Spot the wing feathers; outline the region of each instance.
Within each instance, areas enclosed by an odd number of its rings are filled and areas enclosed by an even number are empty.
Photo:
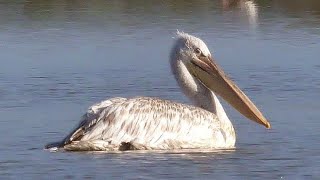
[[[69,144],[73,141],[94,141],[99,140],[110,141],[112,145],[121,145],[121,143],[142,144],[146,147],[150,145],[150,148],[156,147],[156,148],[177,146],[182,147],[182,144],[186,147],[187,141],[196,140],[195,135],[200,137],[197,139],[211,138],[213,131],[217,129],[219,124],[215,115],[205,110],[196,107],[153,98],[141,97],[129,99],[121,98],[115,98],[104,101],[89,108],[88,112],[84,115],[84,119],[79,125],[65,140],[65,144]]]

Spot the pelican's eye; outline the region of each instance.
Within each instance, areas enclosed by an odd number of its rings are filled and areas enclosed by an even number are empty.
[[[202,53],[200,49],[198,48],[197,47],[194,51],[199,57]]]

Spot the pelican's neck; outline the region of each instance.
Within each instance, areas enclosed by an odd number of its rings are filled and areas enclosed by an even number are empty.
[[[216,114],[218,119],[219,119],[221,127],[225,141],[226,145],[230,147],[234,147],[236,139],[235,131],[232,124],[224,110],[216,95],[212,92],[211,94],[213,103],[215,104]]]
[[[194,105],[202,108],[215,114],[221,123],[222,127],[227,129],[231,128],[233,131],[233,127],[232,124],[224,110],[220,102],[214,93],[200,82],[200,81],[190,74],[188,70],[182,61],[171,61],[171,63],[172,71],[181,89],[186,96],[191,100]]]

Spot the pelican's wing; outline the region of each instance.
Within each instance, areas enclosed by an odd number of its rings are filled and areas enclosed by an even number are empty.
[[[86,133],[90,131],[91,127],[96,126],[97,122],[101,120],[101,114],[106,108],[111,107],[115,104],[118,104],[123,102],[127,100],[126,98],[116,97],[117,98],[108,99],[99,103],[95,104],[88,108],[87,112],[82,116],[82,119],[79,124],[64,140],[64,144],[68,144],[72,141],[82,140],[81,139]]]
[[[164,100],[142,97],[137,98],[127,99],[120,98],[108,100],[91,107],[80,124],[65,140],[65,144],[76,144],[71,148],[79,149],[79,142],[82,142],[81,147],[87,146],[83,149],[88,149],[88,146],[99,146],[99,148],[90,148],[93,149],[103,149],[102,146],[111,145],[117,148],[126,143],[134,146],[139,149],[162,149],[207,147],[211,143],[208,141],[214,141],[215,133],[220,133],[220,124],[215,115],[205,110],[192,106],[185,105]]]

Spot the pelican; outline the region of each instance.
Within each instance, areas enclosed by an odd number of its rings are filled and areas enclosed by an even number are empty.
[[[170,54],[170,63],[172,72],[175,78],[183,92],[191,101],[194,106],[151,97],[141,97],[125,98],[117,97],[105,100],[90,107],[84,115],[78,126],[67,136],[61,141],[46,145],[45,149],[57,150],[62,149],[68,151],[113,151],[136,150],[162,150],[185,149],[210,149],[231,148],[235,148],[236,135],[233,126],[216,95],[221,97],[243,115],[249,119],[263,125],[267,128],[271,127],[268,121],[258,109],[233,81],[229,79],[213,59],[206,45],[201,39],[183,32],[177,32],[177,36]]]

